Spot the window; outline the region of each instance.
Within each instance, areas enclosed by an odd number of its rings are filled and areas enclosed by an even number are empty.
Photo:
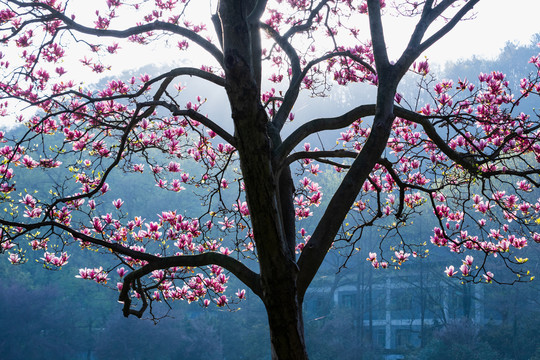
[[[375,333],[375,343],[376,347],[381,348],[385,348],[386,342],[386,333],[385,329],[377,329]]]
[[[406,329],[400,329],[396,330],[396,348],[401,349],[406,348],[410,346],[410,331]]]
[[[413,289],[407,288],[402,288],[400,289],[393,289],[391,293],[391,298],[390,309],[394,311],[412,311],[413,295]]]
[[[343,308],[355,308],[356,306],[356,293],[351,293],[347,292],[349,293],[340,293],[339,296],[339,306]]]

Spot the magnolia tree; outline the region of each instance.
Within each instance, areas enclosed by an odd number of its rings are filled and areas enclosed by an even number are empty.
[[[207,3],[183,0],[32,1],[2,0],[0,9],[1,41],[0,115],[26,126],[26,131],[0,132],[0,187],[3,212],[0,219],[1,249],[12,264],[23,264],[34,250],[45,267],[55,269],[67,264],[71,252],[91,250],[108,258],[103,267],[80,269],[78,277],[101,283],[117,283],[124,315],[142,316],[152,303],[184,300],[206,306],[231,306],[245,297],[245,291],[226,291],[229,275],[233,275],[263,301],[267,311],[273,359],[307,359],[301,311],[305,293],[327,254],[338,247],[348,260],[363,243],[362,233],[368,226],[381,226],[384,235],[367,259],[376,268],[398,267],[413,256],[425,256],[424,244],[430,242],[456,253],[454,264],[448,264],[446,275],[477,282],[529,280],[524,258],[514,252],[540,239],[536,231],[540,202],[533,197],[540,171],[539,114],[517,113],[520,100],[540,94],[540,57],[531,57],[531,73],[518,84],[509,84],[501,72],[482,74],[475,80],[436,81],[421,54],[470,14],[479,0],[369,1],[333,0],[223,0]],[[326,95],[338,86],[364,82],[377,89],[373,104],[355,104],[348,111],[314,119],[294,119],[294,107],[302,90],[313,97]],[[123,212],[132,199],[110,195],[119,190],[106,182],[121,171],[156,180],[148,191],[170,192],[169,200],[153,219]],[[113,77],[114,61],[131,48],[152,60],[168,53],[171,61],[186,58],[157,76]],[[404,16],[417,19],[403,53],[392,60],[388,55],[382,23],[383,16]],[[429,239],[406,239],[402,229],[418,214],[429,214],[438,223]],[[17,182],[44,171],[56,184],[48,191],[17,187]],[[409,100],[396,90],[407,73],[415,77],[422,95]],[[340,182],[335,191],[325,193],[315,178],[322,171],[338,171]],[[185,208],[174,197],[188,191],[203,192],[201,208]],[[82,75],[89,72],[109,74],[108,85],[98,88],[81,84]],[[340,138],[318,149],[308,143],[314,135],[339,130]],[[191,98],[183,88],[186,77],[196,79],[201,96]],[[227,99],[229,110],[213,117],[204,108]],[[301,224],[317,209],[320,216],[314,227]],[[213,86],[221,98],[205,98],[203,91]],[[186,172],[191,163],[199,164],[200,173]],[[207,11],[207,23],[197,23]]]

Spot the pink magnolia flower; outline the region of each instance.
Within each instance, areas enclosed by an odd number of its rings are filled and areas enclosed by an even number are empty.
[[[312,164],[310,168],[310,172],[315,175],[317,175],[317,174],[322,172],[323,171],[319,170],[319,164]]]
[[[124,202],[121,198],[117,199],[112,202],[116,209],[120,209]]]
[[[189,180],[189,174],[187,173],[182,173],[181,178],[182,182],[185,183]]]
[[[217,265],[214,264],[210,266],[211,272],[213,274],[217,276],[218,276],[222,273],[223,269],[223,268]]]
[[[398,261],[400,264],[408,260],[410,253],[406,253],[402,250],[398,251],[400,252],[396,251],[395,250],[395,255],[398,260]]]
[[[117,270],[118,275],[122,278],[123,277],[124,277],[127,272],[125,268],[123,267],[119,268]]]
[[[372,252],[370,252],[368,258],[366,258],[367,261],[371,261],[372,262],[377,260],[377,256],[376,253]]]
[[[179,179],[173,179],[173,181],[171,183],[171,190],[175,192],[179,192],[186,189],[184,187],[180,185],[181,183]],[[161,179],[160,180],[161,182]]]
[[[321,201],[322,195],[322,193],[320,192],[316,192],[316,193],[309,197],[308,197],[310,201],[310,205],[315,205],[318,207]]]
[[[23,165],[29,169],[37,168],[36,167],[40,164],[27,155],[25,155],[22,160]]]
[[[236,294],[237,297],[242,300],[246,298],[246,293],[245,289],[241,289],[243,290],[238,290],[238,292]]]
[[[421,108],[421,113],[426,116],[429,116],[432,112],[432,108],[431,110],[430,104],[427,104],[425,107]]]
[[[240,212],[243,216],[247,216],[250,215],[249,210],[247,206],[247,202],[241,202],[238,199],[236,204],[233,204],[233,209]]]
[[[35,207],[35,208],[28,210],[28,209],[24,211],[24,217],[33,218],[38,218],[40,217],[42,213],[42,209],[38,207]]]
[[[167,187],[167,181],[162,180],[164,179],[159,179],[157,183],[156,182],[156,186],[157,186],[164,189],[165,188]]]
[[[98,217],[94,217],[92,220],[92,223],[94,231],[98,232],[98,233],[103,231],[104,229],[104,227],[101,221]]]
[[[98,273],[97,273],[94,280],[98,283],[106,284],[108,280],[108,275],[106,272],[102,271]]]
[[[25,205],[31,207],[29,208],[34,208],[36,204],[36,200],[29,194],[27,194],[19,201]]]
[[[172,161],[168,164],[167,169],[170,172],[179,172],[181,171],[180,164],[175,162],[172,162]]]
[[[510,241],[503,239],[502,241],[501,239],[497,245],[497,248],[502,252],[507,252],[509,251]]]
[[[220,247],[220,253],[221,253],[225,255],[229,255],[233,252],[227,247]]]
[[[244,244],[245,249],[243,250],[244,252],[247,251],[253,251],[254,247],[254,243],[250,241],[248,244]]]
[[[417,68],[416,68],[418,73],[425,76],[426,75],[428,74],[430,70],[429,65],[427,60],[426,60],[418,63]],[[414,68],[416,64],[417,63],[413,64],[413,68]]]
[[[160,225],[159,223],[155,222],[151,222],[144,225],[146,226],[148,232],[157,232],[161,226]]]
[[[304,179],[299,180],[300,184],[304,187],[307,187],[311,182],[311,180],[306,177],[302,178]]]
[[[88,202],[88,206],[89,206],[91,210],[93,210],[97,207],[96,206],[95,200],[89,200]]]
[[[100,190],[102,190],[100,191],[104,194],[110,190],[108,189],[110,189],[108,184],[106,183],[104,183]]]
[[[469,276],[470,274],[470,268],[471,267],[467,266],[465,263],[460,266],[460,271],[462,272],[463,276]]]
[[[455,275],[456,273],[456,272],[453,265],[450,265],[448,268],[447,266],[445,272],[447,276],[451,277]]]
[[[228,217],[224,217],[223,221],[218,222],[221,226],[222,224],[221,230],[224,230],[229,229],[234,227],[234,220],[229,220]]]
[[[532,191],[532,185],[526,180],[522,180],[517,183],[518,188],[523,191],[528,191],[526,192]]]
[[[489,202],[480,201],[475,207],[476,207],[476,211],[480,212],[480,213],[484,214],[490,210],[493,206],[494,205],[490,205]]]
[[[17,264],[21,262],[21,259],[19,255],[14,253],[10,253],[9,256],[9,260],[11,264]]]

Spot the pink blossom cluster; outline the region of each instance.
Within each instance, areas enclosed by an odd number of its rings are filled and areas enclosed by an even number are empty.
[[[303,193],[306,193],[295,197],[294,201],[296,206],[295,209],[296,216],[299,220],[314,215],[310,209],[311,206],[319,207],[323,195],[321,191],[322,187],[317,183],[313,181],[307,177],[305,177],[299,181],[301,185]]]
[[[432,211],[439,223],[430,239],[433,245],[447,247],[453,252],[480,251],[485,257],[509,254],[526,247],[530,239],[539,239],[532,225],[540,216],[540,199],[534,197],[534,187],[526,170],[512,183],[505,182],[505,189],[494,186],[504,175],[517,173],[515,159],[520,159],[524,164],[534,160],[540,162],[540,148],[537,144],[540,136],[536,123],[523,113],[513,114],[509,111],[523,98],[534,94],[540,77],[528,79],[533,86],[522,80],[522,97],[515,99],[510,90],[511,85],[504,74],[497,72],[479,74],[477,84],[467,80],[443,80],[426,89],[432,94],[433,102],[420,106],[419,110],[395,119],[387,146],[386,159],[375,166],[369,178],[363,185],[363,194],[355,201],[352,214],[359,224],[350,225],[344,232],[346,240],[351,238],[355,229],[372,217],[373,221],[394,215],[400,217],[406,214],[423,213],[425,205],[431,205]],[[369,127],[362,128],[361,118],[341,133],[337,141],[344,149],[359,152],[369,135]],[[426,78],[429,71],[428,61],[413,64],[412,71]],[[468,188],[470,196],[458,201],[448,194]],[[444,135],[434,135],[434,124],[447,126],[453,130]],[[476,180],[492,184],[489,191],[475,187]],[[376,268],[380,264],[374,253],[367,258]],[[400,254],[395,253],[396,263],[406,260]],[[397,223],[387,231],[396,231],[400,227]],[[530,62],[538,67],[537,57],[533,57]],[[455,275],[455,269],[448,268],[447,274]],[[402,102],[402,94],[396,97],[396,103]],[[342,166],[335,169],[343,172]],[[501,224],[496,219],[504,219]],[[486,273],[490,281],[494,279]]]
[[[194,76],[226,88],[222,63],[206,64],[191,68],[177,68],[159,76],[142,75],[111,79],[100,89],[87,89],[69,76],[78,76],[64,61],[71,51],[63,35],[75,18],[59,17],[40,24],[33,20],[34,12],[12,7],[0,10],[0,26],[4,32],[3,44],[12,45],[13,54],[0,53],[0,66],[6,75],[0,81],[0,116],[12,116],[29,130],[23,138],[15,140],[0,131],[0,191],[9,209],[6,219],[22,226],[2,225],[1,250],[8,252],[11,264],[24,262],[24,252],[14,252],[13,247],[26,245],[12,240],[29,237],[29,248],[45,252],[41,260],[46,267],[57,268],[67,264],[69,255],[55,244],[67,245],[74,242],[84,249],[105,248],[117,254],[123,266],[116,269],[120,279],[156,261],[184,256],[234,256],[256,259],[255,242],[236,143],[237,138],[206,117],[207,97],[187,94],[182,83],[173,83],[178,76]],[[540,199],[534,198],[535,183],[526,165],[540,162],[540,131],[530,115],[512,113],[520,100],[540,93],[540,55],[529,59],[537,74],[521,80],[518,94],[514,95],[506,75],[500,72],[480,73],[477,79],[431,81],[428,59],[413,63],[410,71],[416,74],[431,101],[407,108],[405,95],[396,93],[393,122],[383,155],[364,182],[336,241],[343,240],[354,247],[364,226],[376,225],[394,236],[411,217],[429,213],[437,222],[430,243],[460,254],[465,252],[506,259],[533,240],[540,243],[540,234],[532,228],[540,216]],[[270,3],[261,27],[265,34],[261,61],[269,63],[261,75],[260,105],[265,109],[270,124],[296,120],[289,99],[298,97],[293,88],[308,90],[313,95],[326,95],[332,84],[347,85],[354,83],[380,84],[372,43],[359,41],[360,30],[354,27],[355,15],[368,13],[367,2],[340,1],[327,8],[333,16],[323,16],[325,10],[313,14],[314,1],[289,0]],[[128,6],[136,10],[135,29],[127,40],[140,44],[176,37],[171,46],[177,51],[190,52],[196,43],[211,53],[221,51],[206,26],[184,16],[189,1],[168,0],[144,1],[130,5],[122,1],[106,0],[107,9],[93,13],[87,32],[99,34],[122,24],[116,19]],[[372,134],[370,119],[351,119],[340,132],[335,148],[314,149],[309,143],[296,147],[298,171],[291,203],[297,222],[310,218],[318,208],[324,208],[322,180],[313,180],[327,175],[325,163],[343,177]],[[229,277],[222,268],[212,264],[209,268],[182,266],[154,270],[142,281],[152,291],[151,300],[179,299],[224,307],[232,303],[232,297],[225,294]],[[113,170],[153,178],[157,190],[166,190],[172,201],[153,218],[129,215],[130,199],[111,195],[108,177]],[[109,71],[108,58],[123,51],[118,42],[109,39],[99,45],[86,42],[90,53],[77,55],[79,67],[96,75]],[[18,178],[29,171],[46,173],[59,181],[50,194],[26,192],[16,195]],[[391,244],[391,260],[370,251],[367,259],[375,269],[403,265],[421,244]],[[202,210],[198,216],[189,216],[174,208],[187,188],[200,195]],[[80,268],[78,277],[106,285],[110,271],[99,268]],[[40,222],[63,232],[61,239],[28,230]],[[311,239],[310,231],[298,226],[296,250],[299,254]],[[472,267],[473,257],[467,254],[459,270],[462,277],[480,276]],[[62,13],[67,2],[49,0],[40,2]],[[10,107],[13,99],[37,110],[31,114]],[[354,39],[354,46],[337,46],[342,35]],[[298,45],[297,58],[291,58],[286,42]],[[482,268],[484,279],[489,282],[496,280],[492,272]],[[278,173],[290,164],[284,159],[274,169]],[[452,264],[445,271],[449,277],[459,272]],[[119,281],[118,290],[134,284]],[[245,290],[238,290],[236,298],[245,299]],[[133,298],[145,296],[138,290],[133,290]]]
[[[109,279],[108,278],[108,273],[101,267],[98,268],[83,268],[79,269],[79,275],[75,276],[78,278],[92,280],[98,283],[102,284],[106,284]]]

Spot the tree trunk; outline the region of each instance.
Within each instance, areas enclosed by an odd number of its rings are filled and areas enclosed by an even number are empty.
[[[270,330],[272,360],[297,360],[308,359],[305,343],[302,312],[302,307],[298,302],[295,294],[280,289],[279,293],[273,294],[267,297],[265,303]]]

